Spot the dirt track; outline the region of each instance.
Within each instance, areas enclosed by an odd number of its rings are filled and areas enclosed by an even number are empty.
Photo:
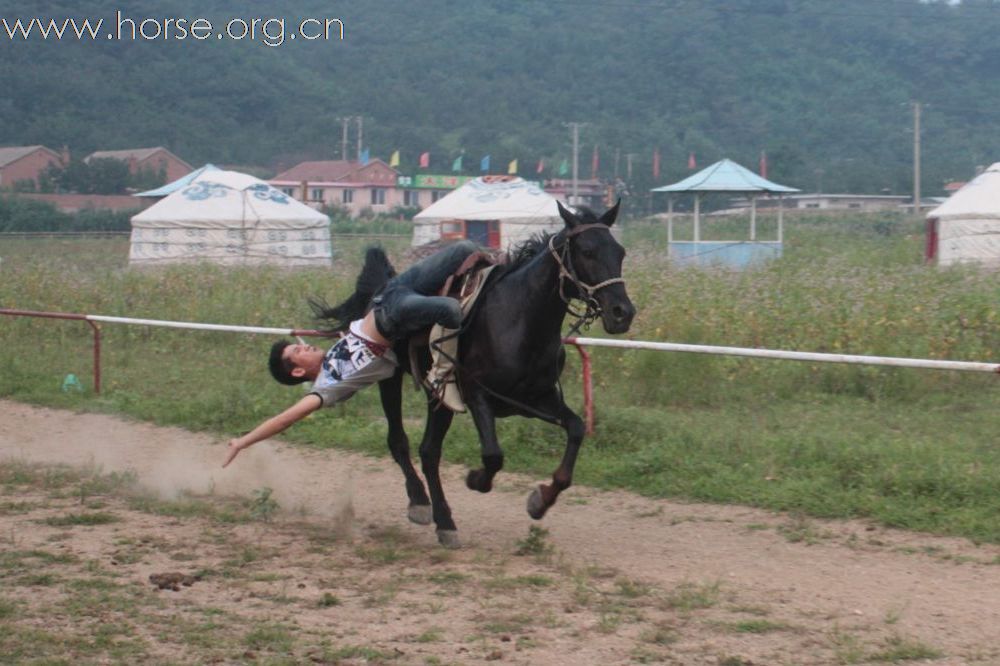
[[[712,641],[726,641],[726,653],[743,655],[744,664],[848,663],[836,654],[836,636],[849,634],[872,647],[896,640],[913,641],[941,652],[935,664],[1000,664],[1000,547],[877,528],[858,521],[809,521],[749,508],[652,500],[621,492],[603,492],[574,486],[542,522],[557,553],[571,565],[611,567],[628,577],[668,590],[686,583],[719,582],[734,607],[757,610],[789,630],[721,636],[708,622],[672,652],[669,663],[720,663]],[[303,509],[318,520],[340,515],[349,503],[361,522],[396,526],[413,535],[421,549],[438,549],[433,529],[407,524],[402,477],[390,461],[337,452],[316,452],[265,442],[243,453],[229,469],[220,469],[225,443],[200,434],[97,415],[54,411],[0,400],[0,459],[99,465],[106,471],[135,470],[143,484],[167,495],[182,490],[246,495],[258,487],[269,486],[284,509]],[[509,555],[532,523],[524,511],[524,501],[535,480],[502,473],[496,491],[483,496],[465,490],[462,469],[448,468],[444,479],[465,551]],[[604,663],[627,663],[631,659],[611,642],[593,647],[592,659]],[[543,645],[528,655],[536,663],[560,663]],[[573,663],[590,660],[580,652]]]

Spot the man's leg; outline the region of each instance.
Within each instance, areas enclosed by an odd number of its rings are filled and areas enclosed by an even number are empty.
[[[438,323],[448,328],[459,328],[461,323],[461,308],[455,299],[433,295],[441,289],[445,282],[478,247],[470,241],[460,241],[419,262],[392,280],[384,292],[375,299],[376,322],[380,333],[389,340],[398,340]]]

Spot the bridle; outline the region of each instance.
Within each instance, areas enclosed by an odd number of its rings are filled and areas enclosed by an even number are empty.
[[[610,227],[599,222],[579,225],[567,231],[563,236],[565,242],[557,249],[554,244],[558,234],[551,236],[548,243],[549,251],[559,267],[559,296],[567,306],[567,311],[578,319],[570,329],[569,335],[574,334],[581,326],[586,327],[602,315],[602,309],[594,294],[599,290],[612,284],[625,283],[624,277],[611,278],[594,285],[587,284],[580,279],[572,265],[569,249],[571,238],[591,229],[600,229],[610,233]],[[586,310],[581,313],[573,310],[571,306],[571,299],[565,295],[565,286],[567,281],[577,288],[579,298],[586,304]]]

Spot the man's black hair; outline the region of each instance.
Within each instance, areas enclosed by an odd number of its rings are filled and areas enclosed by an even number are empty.
[[[292,343],[287,340],[279,340],[272,345],[269,360],[269,369],[275,380],[282,384],[290,386],[300,384],[308,380],[306,377],[297,377],[292,375],[291,372],[295,367],[293,363],[283,357],[284,350]]]

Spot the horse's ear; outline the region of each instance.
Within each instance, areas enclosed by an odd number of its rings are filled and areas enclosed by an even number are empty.
[[[609,209],[603,214],[598,221],[610,227],[616,220],[619,210],[621,202],[621,198],[619,198],[613,207]]]
[[[562,203],[557,200],[557,205],[559,213],[566,225],[570,229],[578,225],[580,222],[574,213],[562,205]]]

